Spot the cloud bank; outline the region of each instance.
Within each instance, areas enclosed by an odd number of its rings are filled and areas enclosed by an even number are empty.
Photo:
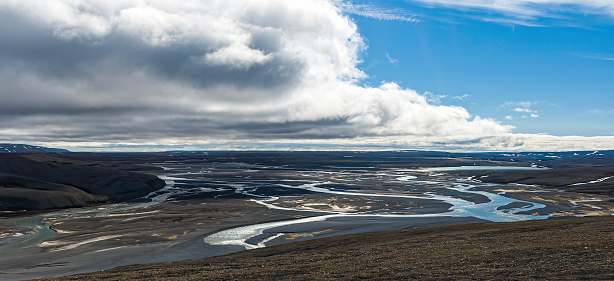
[[[359,82],[367,76],[357,66],[366,46],[355,25],[334,2],[321,0],[212,0],[202,1],[120,0],[100,1],[78,0],[1,0],[0,5],[0,137],[3,141],[60,144],[73,147],[118,144],[199,144],[233,142],[296,142],[401,144],[407,146],[464,142],[489,144],[483,140],[509,135],[512,128],[493,120],[472,116],[465,108],[430,103],[425,96],[392,83],[385,83],[378,87],[362,87]]]

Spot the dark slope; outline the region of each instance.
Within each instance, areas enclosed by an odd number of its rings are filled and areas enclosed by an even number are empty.
[[[46,154],[26,154],[0,153],[0,211],[13,210],[28,210],[58,208],[77,206],[95,202],[117,202],[137,198],[164,187],[165,182],[154,176],[127,171],[99,167],[94,163],[82,163],[61,161],[62,157]]]
[[[330,279],[353,280],[460,280],[475,279],[498,280],[556,279],[563,280],[614,280],[614,217],[592,217],[509,223],[484,223],[395,231],[366,233],[318,239],[241,252],[224,256],[188,261],[127,266],[100,272],[45,280],[315,280]]]

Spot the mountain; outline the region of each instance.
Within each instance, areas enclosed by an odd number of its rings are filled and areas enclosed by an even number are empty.
[[[18,153],[29,152],[51,152],[55,153],[64,152],[69,152],[69,151],[65,149],[49,148],[40,146],[36,146],[24,144],[23,144],[0,143],[0,152]]]

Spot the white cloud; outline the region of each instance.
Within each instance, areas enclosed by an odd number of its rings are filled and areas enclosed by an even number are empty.
[[[545,25],[534,23],[530,21],[520,19],[498,18],[483,18],[482,20],[486,22],[498,23],[499,24],[512,27],[514,30],[515,26],[522,26],[541,27],[545,27]]]
[[[236,0],[230,1],[202,0],[170,1],[151,0],[105,1],[71,0],[17,0],[0,2],[0,83],[0,140],[7,141],[82,145],[137,144],[217,144],[236,141],[255,142],[339,143],[401,145],[406,147],[443,146],[517,147],[521,142],[509,135],[512,127],[471,114],[463,107],[442,105],[417,92],[392,83],[383,83],[378,87],[358,86],[365,75],[358,67],[360,54],[366,47],[356,25],[332,2],[321,0]]]
[[[392,64],[398,64],[399,62],[398,60],[393,58],[387,53],[384,55],[386,55],[386,59],[387,58],[389,63]]]
[[[470,96],[467,94],[463,94],[465,95],[457,96],[452,96],[451,99],[455,99],[463,101],[469,98]]]
[[[441,104],[443,99],[448,98],[448,96],[446,95],[440,95],[429,92],[425,92],[424,95],[424,96],[429,103],[438,105]]]
[[[221,48],[214,52],[206,54],[204,58],[209,63],[216,65],[227,65],[233,68],[248,68],[256,64],[263,64],[270,61],[274,56],[270,54],[265,54],[260,50],[254,50],[243,44],[232,44],[229,46]]]
[[[513,120],[513,117],[508,115],[509,116],[505,116],[505,119],[508,120]]]
[[[600,115],[606,113],[606,111],[602,109],[589,109],[591,110],[587,110],[586,113],[589,114],[596,115]]]
[[[413,15],[409,14],[405,11],[401,9],[386,9],[379,7],[371,5],[361,4],[354,4],[349,1],[341,0],[333,0],[332,3],[341,9],[344,13],[353,14],[365,17],[379,20],[396,21],[412,22],[413,24],[420,21]]]
[[[530,113],[536,112],[532,110],[527,108],[522,108],[518,107],[514,109],[515,112]]]
[[[541,101],[508,101],[498,107],[501,108],[508,108],[512,111],[516,113],[520,114],[519,118],[527,119],[531,118],[534,119],[539,118],[539,111],[531,107],[534,107],[546,105],[551,106],[557,106],[556,104],[543,100]],[[508,119],[506,116],[506,120],[511,120],[514,118],[511,116],[507,116],[512,119]]]
[[[547,12],[543,10],[550,10],[571,11],[571,9],[576,8],[575,12],[589,12],[599,14],[605,14],[614,15],[614,2],[610,1],[596,0],[495,0],[497,1],[489,0],[411,0],[422,2],[450,6],[476,8],[503,12],[521,17],[533,17],[543,15]]]
[[[0,108],[8,118],[0,119],[5,139],[48,141],[69,140],[76,142],[190,142],[204,138],[211,140],[249,139],[253,140],[290,139],[341,139],[365,137],[415,136],[482,137],[509,132],[510,128],[493,120],[472,116],[464,108],[429,102],[425,96],[391,83],[384,83],[379,87],[361,87],[356,83],[366,76],[358,67],[360,53],[365,46],[356,26],[341,10],[351,8],[322,0],[301,0],[289,2],[284,0],[188,1],[122,1],[50,0],[40,5],[39,0],[1,1],[0,12],[10,15],[24,27],[25,37],[17,37],[6,29],[0,29],[1,39],[32,51],[24,52],[0,45],[1,74],[0,81],[6,91],[0,96]],[[28,128],[27,134],[15,134],[15,128]],[[387,54],[391,63],[398,62]]]
[[[535,101],[508,101],[500,105],[499,104],[499,108],[512,108],[510,107],[519,108],[529,108],[546,105],[555,107],[558,105],[556,104],[546,100],[537,100]]]
[[[154,142],[125,143],[119,146],[109,142],[90,142],[86,143],[66,142],[48,142],[51,147],[67,147],[76,151],[127,151],[131,150],[142,151],[150,146],[152,151],[161,151],[168,150],[170,146],[175,149],[200,150],[242,150],[246,149],[263,150],[355,150],[410,149],[427,150],[435,149],[448,151],[467,152],[476,152],[489,151],[498,152],[545,151],[554,152],[558,151],[609,150],[614,149],[614,136],[585,137],[577,136],[559,136],[527,134],[507,134],[503,135],[481,138],[467,138],[432,136],[374,137],[362,137],[347,139],[313,140],[295,140],[289,139],[267,140],[255,142],[251,140],[238,141],[218,140],[195,140],[187,144],[183,142],[168,142],[162,146]],[[5,132],[0,128],[0,133]]]
[[[605,61],[614,61],[614,54],[603,54],[587,53],[583,53],[571,52],[571,54],[576,56],[579,57],[590,59],[600,60]]]
[[[543,26],[540,24],[536,24],[534,21],[541,18],[562,18],[569,14],[573,14],[584,15],[588,14],[603,15],[610,17],[614,16],[614,1],[594,0],[494,0],[406,0],[409,2],[419,2],[430,5],[438,5],[465,10],[472,10],[494,12],[499,13],[501,17],[494,17],[490,16],[483,19],[484,20],[512,26],[518,25],[533,26]]]
[[[605,109],[590,109],[581,113],[580,115],[587,116],[585,115],[602,116],[608,115],[614,113],[614,109],[609,110]]]

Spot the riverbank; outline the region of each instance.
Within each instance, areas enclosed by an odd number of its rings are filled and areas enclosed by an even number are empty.
[[[614,216],[604,217],[570,218],[508,223],[483,223],[433,227],[417,229],[364,233],[318,239],[240,252],[218,257],[169,263],[159,263],[127,266],[101,272],[43,280],[257,280],[277,280],[366,279],[391,280],[410,279],[423,280],[452,279],[476,279],[521,280],[525,279],[614,280]]]
[[[192,259],[221,255],[243,250],[243,247],[231,246],[212,246],[204,243],[203,238],[212,233],[225,229],[249,224],[295,218],[292,213],[272,211],[256,203],[239,199],[228,199],[224,200],[193,200],[155,204],[117,204],[88,208],[65,210],[53,213],[20,219],[30,221],[34,219],[45,217],[45,224],[58,234],[41,242],[27,230],[12,231],[14,218],[0,218],[0,231],[3,225],[8,229],[0,232],[0,249],[0,280],[21,280],[34,278],[58,276],[109,269],[118,266],[131,264]]]

